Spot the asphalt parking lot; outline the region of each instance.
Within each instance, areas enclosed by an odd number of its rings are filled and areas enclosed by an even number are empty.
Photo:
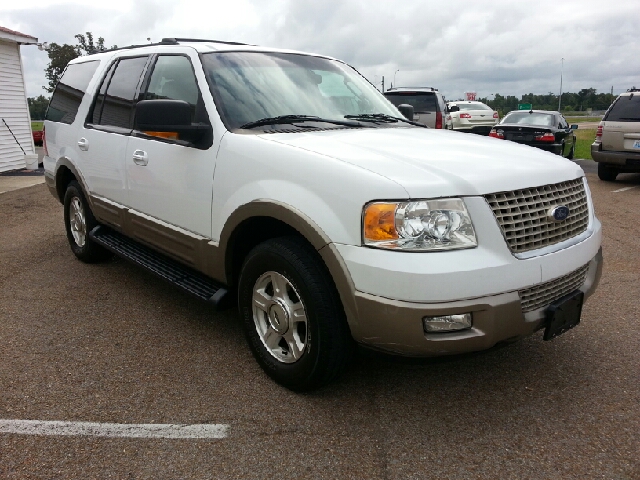
[[[640,175],[622,174],[615,183],[602,182],[592,173],[587,173],[596,211],[604,226],[604,270],[599,290],[586,302],[580,326],[548,343],[539,334],[502,348],[479,354],[441,359],[412,361],[362,352],[340,382],[313,394],[297,395],[276,385],[262,373],[246,347],[236,311],[216,312],[123,260],[88,266],[73,258],[64,233],[62,207],[41,184],[0,193],[0,479],[44,478],[191,479],[227,478],[436,479],[500,478],[537,479],[640,479],[640,237],[638,233]],[[221,426],[223,434],[204,438],[161,438],[90,434],[114,423],[126,434],[127,425],[174,425]],[[68,435],[45,435],[41,429],[7,434],[8,427],[28,420],[69,422]]]

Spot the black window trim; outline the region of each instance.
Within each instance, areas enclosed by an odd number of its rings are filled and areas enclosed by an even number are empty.
[[[151,59],[155,54],[145,53],[136,55],[120,56],[113,59],[105,70],[99,86],[94,91],[91,107],[85,120],[84,127],[88,129],[93,129],[110,133],[114,133],[124,135],[131,135],[133,129],[133,117],[135,113],[135,105],[139,100],[142,83],[148,70]],[[105,81],[109,82],[105,91],[105,97],[114,74],[117,70],[119,64],[122,60],[147,57],[147,60],[138,81],[134,95],[134,107],[131,112],[130,122],[132,128],[125,128],[117,126],[97,124],[93,123],[93,113],[98,99],[99,93]],[[102,115],[102,109],[104,105],[104,98],[101,105],[101,111],[100,118]]]

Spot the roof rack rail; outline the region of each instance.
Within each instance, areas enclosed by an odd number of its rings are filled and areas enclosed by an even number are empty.
[[[168,44],[175,44],[179,42],[201,42],[218,43],[230,45],[249,45],[249,44],[238,42],[223,41],[207,39],[187,38],[169,37],[167,38],[163,38],[161,43]]]
[[[430,89],[436,91],[438,91],[438,89],[434,87],[426,86],[414,87],[416,86],[400,86],[396,87],[392,87],[387,90],[406,89]]]
[[[237,42],[233,42],[213,40],[202,39],[182,38],[164,38],[159,42],[144,44],[137,44],[107,49],[102,50],[94,52],[95,54],[100,53],[110,52],[128,49],[133,49],[146,47],[151,46],[176,45],[180,42],[205,42],[218,43],[230,45],[246,45],[251,46],[253,45]]]
[[[629,89],[627,89],[627,92],[640,92],[640,89],[639,89],[634,86],[635,87],[633,87]]]

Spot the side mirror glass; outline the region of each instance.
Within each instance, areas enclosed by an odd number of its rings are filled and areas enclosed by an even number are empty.
[[[452,112],[456,112],[460,111],[460,108],[457,106],[454,106],[450,107],[449,111]]]
[[[577,130],[578,128],[578,124],[572,124],[571,127],[572,130]]]

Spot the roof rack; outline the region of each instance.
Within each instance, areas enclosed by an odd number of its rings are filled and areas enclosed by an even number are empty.
[[[202,42],[217,43],[231,45],[251,45],[246,43],[211,40],[203,39],[181,38],[175,38],[164,38],[159,42],[150,43],[146,44],[137,44],[114,48],[101,50],[94,52],[95,54],[99,53],[110,52],[128,49],[133,49],[146,47],[151,46],[176,45],[180,42]]]
[[[628,92],[640,92],[640,89],[639,89],[634,86],[634,87],[631,88],[626,91]]]
[[[414,89],[412,90],[419,89],[430,89],[434,91],[438,91],[438,89],[434,87],[424,86],[419,87],[405,86],[402,86],[398,87],[392,87],[387,90],[387,91],[401,89]]]
[[[221,41],[217,40],[206,39],[188,38],[169,37],[167,38],[163,38],[161,43],[166,44],[176,44],[179,42],[197,42],[218,43],[230,45],[249,45],[249,44],[238,42]]]

